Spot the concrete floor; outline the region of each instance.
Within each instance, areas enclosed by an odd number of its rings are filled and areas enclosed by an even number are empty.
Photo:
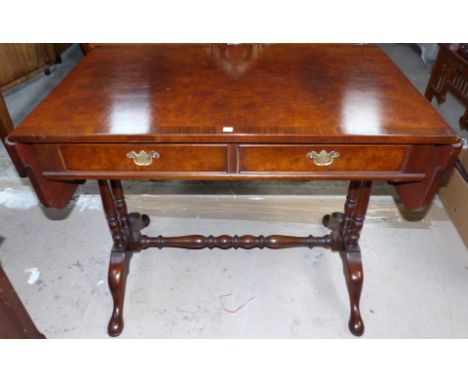
[[[205,250],[151,249],[135,255],[132,260],[127,290],[125,312],[126,326],[121,338],[352,338],[347,329],[348,299],[339,255],[326,250],[301,248],[284,250]],[[0,261],[38,327],[48,338],[106,338],[106,326],[111,310],[111,301],[106,282],[108,258],[111,242],[93,181],[82,186],[69,209],[60,211],[39,207],[27,181],[19,179],[1,146],[0,154]],[[366,326],[365,338],[468,338],[468,252],[437,198],[425,214],[406,211],[394,199],[393,190],[379,181],[375,187],[361,241],[365,278],[361,307]],[[346,186],[343,182],[234,182],[134,182],[125,184],[130,209],[150,214],[153,223],[145,231],[151,235],[281,233],[293,235],[323,234],[327,231],[320,224],[321,215],[336,210],[341,210]],[[5,95],[15,125],[19,123],[82,56],[75,46],[65,54],[64,64],[55,66],[50,77],[39,75]],[[422,93],[430,74],[414,49],[406,45],[391,44],[382,47]],[[450,97],[446,104],[436,107],[444,118],[456,129],[463,107]]]

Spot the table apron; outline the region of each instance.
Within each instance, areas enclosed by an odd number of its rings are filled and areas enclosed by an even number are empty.
[[[35,144],[34,147],[43,176],[53,180],[98,179],[121,179],[150,180],[167,179],[190,180],[250,180],[255,179],[314,180],[356,180],[360,179],[377,180],[411,181],[422,180],[425,176],[424,165],[407,167],[418,148],[410,145],[300,144],[163,144],[129,143],[127,144]]]

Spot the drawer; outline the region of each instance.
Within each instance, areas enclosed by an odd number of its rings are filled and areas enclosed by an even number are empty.
[[[240,173],[257,172],[315,172],[368,171],[389,171],[393,172],[401,170],[411,146],[397,145],[270,145],[266,146],[258,145],[239,145],[240,158],[239,169]]]
[[[108,171],[131,172],[226,172],[227,164],[227,145],[221,145],[146,144],[61,144],[60,151],[64,167],[68,171]]]

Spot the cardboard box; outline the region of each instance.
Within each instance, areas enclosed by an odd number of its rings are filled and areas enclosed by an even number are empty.
[[[468,184],[458,170],[454,169],[451,173],[447,181],[439,190],[439,196],[447,212],[468,249]],[[468,149],[463,149],[459,158],[466,172],[468,170]]]

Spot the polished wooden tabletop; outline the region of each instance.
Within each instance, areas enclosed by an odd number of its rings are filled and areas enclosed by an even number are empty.
[[[448,126],[391,61],[378,47],[369,45],[255,44],[228,45],[224,44],[201,44],[195,45],[164,44],[147,46],[107,47],[92,50],[76,67],[26,119],[9,138],[12,142],[247,142],[394,143],[454,143],[457,139]]]

